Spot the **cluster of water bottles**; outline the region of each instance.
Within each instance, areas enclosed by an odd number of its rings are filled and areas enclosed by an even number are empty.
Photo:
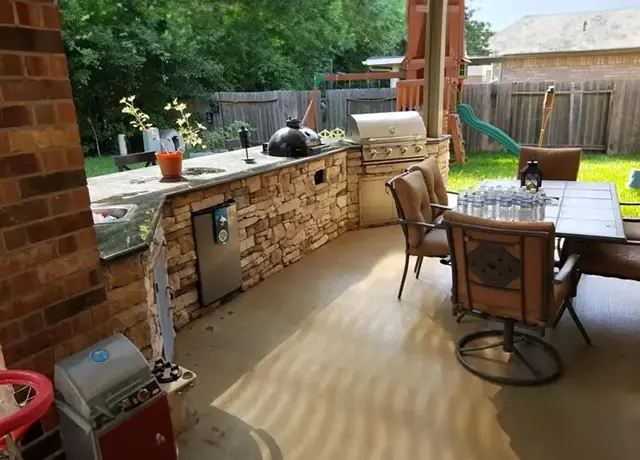
[[[545,207],[550,201],[543,189],[531,190],[524,187],[507,187],[497,186],[493,187],[481,186],[475,189],[466,189],[459,192],[456,211],[477,217],[505,221],[536,221],[545,219]]]

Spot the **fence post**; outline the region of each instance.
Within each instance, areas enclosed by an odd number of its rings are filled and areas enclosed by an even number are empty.
[[[582,111],[582,104],[583,100],[582,85],[581,83],[571,83],[571,90],[569,106],[569,143],[572,147],[579,144],[578,136],[580,129],[580,122]]]

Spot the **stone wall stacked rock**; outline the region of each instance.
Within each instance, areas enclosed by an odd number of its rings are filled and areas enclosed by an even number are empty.
[[[278,272],[346,231],[348,210],[347,189],[347,152],[340,152],[333,155],[209,188],[171,199],[165,205],[162,222],[167,242],[167,259],[169,270],[169,283],[176,292],[172,304],[175,328],[180,329],[192,320],[211,310],[215,305],[201,307],[198,301],[196,256],[191,213],[220,204],[229,199],[235,200],[237,213],[237,230],[240,238],[243,281],[242,288],[247,289]]]
[[[104,280],[106,300],[88,311],[80,313],[75,317],[62,323],[64,327],[56,337],[57,341],[53,351],[53,361],[58,361],[105,338],[117,333],[122,333],[150,357],[158,358],[162,350],[156,346],[154,352],[148,347],[154,343],[162,343],[162,338],[157,319],[157,308],[155,300],[154,275],[153,271],[155,260],[164,244],[162,228],[158,227],[150,247],[146,251],[137,253],[110,261],[102,261],[101,274]],[[78,333],[81,328],[84,332]]]
[[[437,154],[439,167],[441,175],[444,178],[445,186],[448,182],[448,178],[450,166],[450,140],[451,136],[447,135],[433,143],[428,145],[428,151],[432,152],[427,156],[432,156],[433,154]],[[437,145],[437,151],[431,146],[433,145]]]
[[[156,260],[165,242],[162,226],[158,226],[149,248],[145,251],[129,257],[120,258],[110,262],[103,262],[105,281],[107,292],[107,301],[99,307],[104,318],[105,331],[103,335],[107,336],[120,332],[126,336],[149,357],[158,358],[162,356],[162,338],[155,294],[155,287],[154,268]]]
[[[174,290],[172,309],[175,329],[180,329],[194,319],[213,310],[219,303],[201,307],[198,300],[196,256],[191,213],[220,204],[229,199],[236,200],[237,227],[241,245],[242,289],[250,288],[350,229],[359,228],[359,181],[364,178],[387,178],[400,173],[414,162],[385,165],[362,165],[360,150],[349,150],[320,159],[216,186],[168,200],[163,210],[162,224],[156,230],[150,248],[145,251],[111,261],[101,262],[107,300],[73,320],[72,331],[81,326],[87,329],[87,334],[63,336],[54,349],[55,361],[112,334],[122,332],[150,357],[159,358],[162,352],[162,336],[155,296],[154,264],[164,246],[168,266],[169,284]],[[448,140],[428,146],[428,155],[438,155],[443,176],[448,176]]]
[[[101,326],[91,334],[60,343],[54,352],[57,360],[112,333],[122,332],[151,357],[160,357],[162,352],[162,338],[155,296],[154,263],[164,246],[170,284],[174,291],[172,310],[175,330],[219,306],[219,302],[201,307],[198,297],[196,255],[191,213],[235,199],[237,214],[237,229],[240,240],[243,290],[252,287],[348,230],[359,228],[359,181],[364,178],[390,178],[415,162],[380,165],[362,165],[360,149],[351,150],[202,190],[168,200],[163,210],[162,225],[158,226],[149,250],[109,262],[102,262],[107,300],[92,311],[92,323]],[[449,146],[448,139],[429,144],[426,151],[429,156],[438,155],[442,175],[447,178],[449,166]]]

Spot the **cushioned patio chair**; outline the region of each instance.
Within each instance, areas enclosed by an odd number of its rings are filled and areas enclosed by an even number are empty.
[[[517,178],[521,180],[521,172],[526,167],[528,160],[537,160],[543,173],[543,180],[555,180],[576,181],[578,176],[582,152],[581,148],[543,148],[521,146]]]
[[[551,326],[562,308],[569,311],[587,344],[591,342],[573,307],[571,297],[577,277],[576,270],[579,255],[568,256],[565,264],[558,272],[554,273],[554,246],[555,228],[552,222],[509,222],[488,220],[448,211],[444,215],[451,255],[453,285],[452,300],[454,315],[467,314],[504,323],[504,328],[470,333],[462,337],[456,344],[457,359],[470,372],[493,383],[524,386],[548,383],[562,374],[563,364],[558,352],[548,343],[535,335],[515,329],[516,326],[535,329],[544,334],[544,328]]]
[[[580,259],[577,266],[579,274],[593,275],[614,278],[640,281],[640,218],[626,218],[624,222],[624,231],[628,242],[622,243],[599,242],[591,240],[567,239],[562,250],[562,260],[566,259],[570,253],[580,254]],[[621,203],[621,206],[640,206],[640,203]],[[560,315],[556,322],[560,320]]]
[[[424,179],[432,206],[434,223],[441,222],[441,217],[444,212],[451,209],[449,206],[449,194],[457,195],[457,192],[451,192],[447,190],[439,168],[437,157],[430,157],[417,164],[413,165],[406,170],[410,172],[418,171],[422,174]],[[419,276],[423,259],[422,257],[417,257],[414,269],[416,280]]]
[[[401,298],[408,268],[410,256],[423,257],[432,257],[443,258],[448,256],[448,245],[445,230],[434,223],[434,209],[439,210],[438,206],[432,203],[422,174],[418,171],[404,173],[389,180],[386,185],[394,200],[399,220],[397,221],[402,227],[405,238],[405,263],[397,299]]]
[[[417,164],[411,166],[406,170],[410,172],[418,171],[422,174],[427,188],[430,200],[436,217],[444,213],[445,210],[450,210],[448,193],[452,193],[447,191],[445,184],[440,172],[437,157],[430,157]]]

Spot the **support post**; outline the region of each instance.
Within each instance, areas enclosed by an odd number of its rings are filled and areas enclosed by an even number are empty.
[[[430,39],[425,48],[425,62],[428,66],[425,70],[425,105],[427,136],[433,138],[439,138],[443,133],[443,118],[445,55],[447,12],[447,0],[429,0],[428,34],[424,34]]]
[[[430,103],[429,94],[430,94],[429,90],[430,72],[429,74],[430,52],[431,36],[430,34],[431,28],[430,24],[432,15],[432,6],[433,0],[427,0],[426,6],[424,14],[426,15],[425,21],[424,48],[424,60],[423,77],[424,81],[423,86],[423,118],[426,130],[428,128],[429,112]],[[441,0],[434,0],[439,1]]]

